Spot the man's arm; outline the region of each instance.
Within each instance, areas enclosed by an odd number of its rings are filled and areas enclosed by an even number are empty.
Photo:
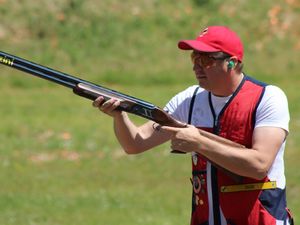
[[[267,174],[286,136],[286,131],[280,128],[274,127],[263,127],[255,128],[253,136],[253,144],[251,149],[228,146],[203,136],[199,133],[198,129],[190,125],[188,128],[184,128],[162,127],[162,131],[174,136],[172,136],[172,148],[187,152],[194,151],[199,152],[199,153],[218,165],[238,175],[260,179],[264,178]]]
[[[109,100],[105,102],[103,97],[99,97],[93,102],[93,106],[99,108],[103,112],[110,116],[114,118],[114,131],[117,138],[126,153],[131,154],[137,154],[143,152],[163,143],[170,139],[170,135],[166,133],[157,132],[153,127],[154,122],[150,121],[146,123],[141,126],[136,126],[129,118],[127,113],[123,111],[114,110],[119,106],[120,102],[114,99]]]

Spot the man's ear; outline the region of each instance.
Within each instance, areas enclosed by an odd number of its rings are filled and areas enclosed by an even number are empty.
[[[227,66],[228,70],[230,70],[234,68],[236,66],[237,62],[237,58],[235,56],[231,57],[228,61],[228,65]]]
[[[235,65],[234,61],[230,60],[229,59],[227,67],[230,71]]]

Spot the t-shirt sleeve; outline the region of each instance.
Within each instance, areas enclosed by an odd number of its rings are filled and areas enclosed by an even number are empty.
[[[288,133],[289,129],[289,122],[290,118],[287,98],[283,91],[279,88],[275,86],[271,85],[267,86],[263,97],[257,109],[256,116],[256,120],[255,127],[261,127],[265,126],[278,127],[283,129],[287,131]]]

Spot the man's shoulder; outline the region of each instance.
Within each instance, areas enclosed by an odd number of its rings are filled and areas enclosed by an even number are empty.
[[[269,92],[279,92],[284,93],[284,91],[279,87],[275,85],[267,85],[266,88]]]
[[[196,90],[198,95],[198,93],[206,92],[206,90],[202,88],[198,85],[193,85],[186,88],[186,89],[182,91],[177,94],[179,96],[192,97],[194,94]]]
[[[285,96],[285,94],[283,90],[279,87],[275,85],[269,84],[267,83],[254,78],[248,75],[246,75],[246,80],[248,80],[260,86],[263,86],[265,88],[265,92],[264,95],[271,96]]]
[[[265,110],[270,112],[270,111],[274,112],[278,111],[278,112],[284,109],[286,109],[287,112],[288,110],[288,100],[286,95],[282,89],[277,86],[273,85],[269,85],[265,87],[265,89],[264,94],[261,100],[260,104],[258,108],[258,113],[259,111],[263,111]]]
[[[179,106],[183,107],[183,108],[189,105],[192,98],[195,93],[196,90],[197,92],[197,97],[200,93],[204,93],[207,92],[206,90],[197,85],[193,85],[188,87],[182,91],[178,93],[169,101],[168,106],[178,107]]]
[[[273,85],[267,85],[265,88],[265,96],[272,97],[282,98],[286,98],[286,94],[285,93],[280,87]]]
[[[247,80],[257,85],[264,87],[268,86],[268,84],[264,82],[254,78],[246,74],[244,74],[245,76],[245,80]]]

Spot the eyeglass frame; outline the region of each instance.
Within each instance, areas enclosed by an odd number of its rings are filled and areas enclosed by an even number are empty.
[[[209,54],[205,52],[193,51],[191,54],[191,59],[193,63],[199,65],[203,67],[207,67],[212,65],[213,61],[211,60],[216,60],[214,61],[220,60],[224,60],[230,58],[231,56],[226,53],[222,52],[213,52],[216,53],[222,53],[225,55],[222,57],[217,57]],[[203,56],[206,57],[212,61],[204,62],[203,61]]]

